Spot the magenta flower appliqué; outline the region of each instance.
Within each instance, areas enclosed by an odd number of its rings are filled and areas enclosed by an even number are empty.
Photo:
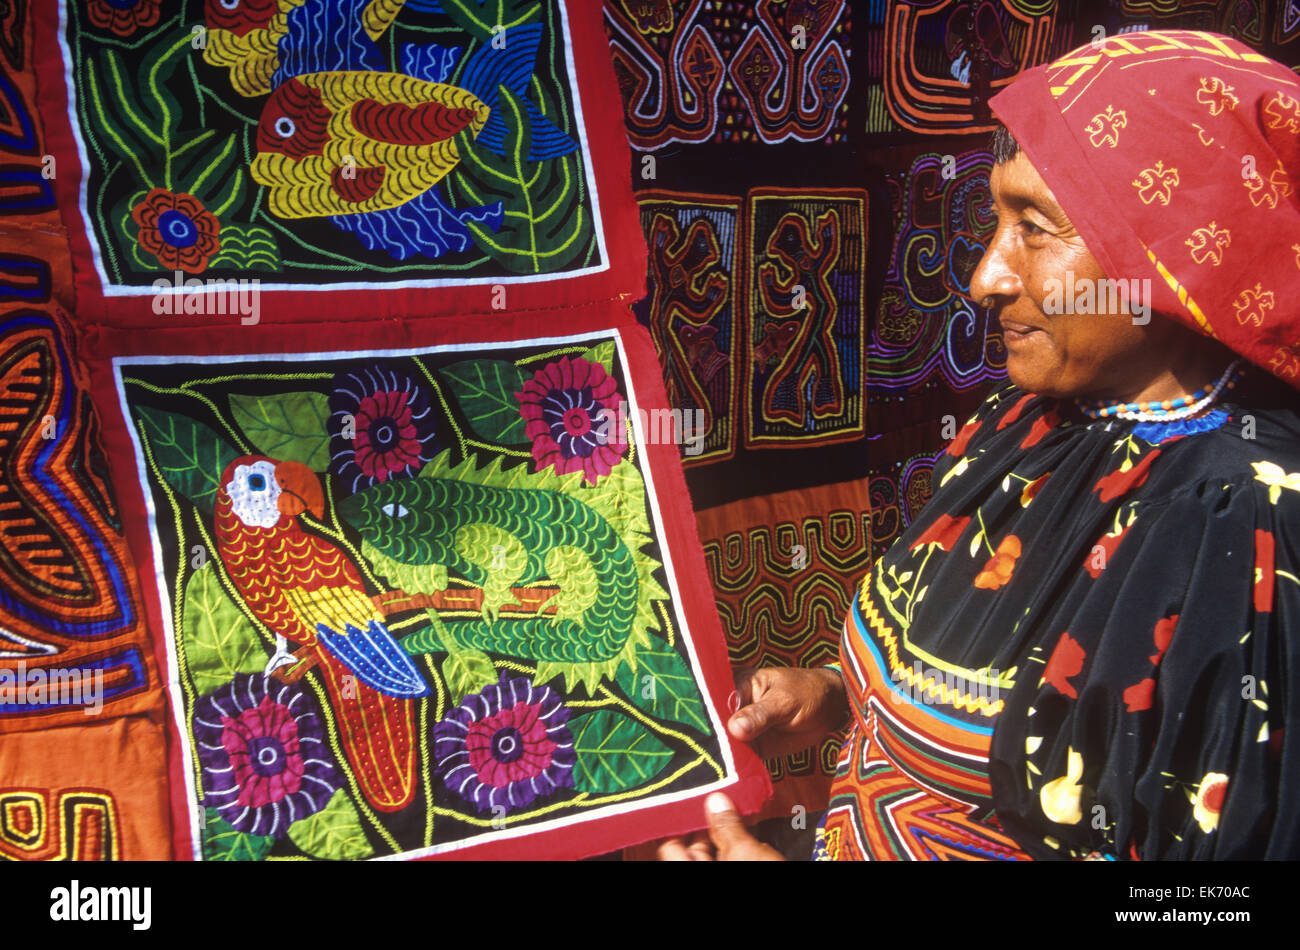
[[[511,812],[563,788],[574,788],[573,769],[576,760],[568,721],[570,713],[552,688],[532,684],[528,678],[509,678],[503,671],[500,681],[466,697],[464,703],[434,727],[434,771],[446,787],[484,813],[500,806]]]
[[[599,363],[592,363],[581,357],[565,357],[538,370],[515,396],[519,401],[537,470],[552,466],[559,475],[582,470],[588,483],[595,484],[598,478],[608,474],[626,453],[627,447],[621,422],[623,397],[618,393],[616,382]]]
[[[254,674],[238,674],[232,682],[196,702],[194,710],[194,734],[202,767],[205,802],[236,830],[257,835],[278,837],[285,833],[291,823],[322,810],[342,783],[324,736],[320,718],[302,689]]]

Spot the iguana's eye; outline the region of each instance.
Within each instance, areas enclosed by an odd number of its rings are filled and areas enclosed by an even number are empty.
[[[405,517],[409,512],[407,508],[399,503],[388,503],[381,507],[382,512],[391,517],[400,518]]]

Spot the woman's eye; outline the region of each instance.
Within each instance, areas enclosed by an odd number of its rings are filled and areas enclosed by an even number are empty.
[[[1044,229],[1043,229],[1027,219],[1022,219],[1021,226],[1025,234],[1030,236],[1042,233],[1044,233]]]

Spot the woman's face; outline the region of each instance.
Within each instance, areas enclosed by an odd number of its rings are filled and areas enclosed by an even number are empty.
[[[1111,294],[1097,294],[1100,280],[1108,276],[1126,279],[1133,275],[1105,275],[1036,169],[1021,151],[1010,161],[994,167],[989,179],[998,226],[971,280],[970,295],[977,305],[992,297],[991,306],[1004,331],[1010,380],[1026,391],[1058,397],[1076,396],[1103,399],[1166,398],[1145,394],[1161,387],[1160,377],[1167,376],[1173,355],[1186,351],[1185,332],[1172,321],[1155,315],[1139,325],[1129,311],[1096,313],[1060,312],[1061,290],[1049,301],[1054,285],[1070,295],[1067,271],[1076,286],[1091,281],[1098,307],[1114,302]]]

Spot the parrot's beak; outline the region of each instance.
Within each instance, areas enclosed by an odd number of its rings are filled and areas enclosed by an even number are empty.
[[[322,520],[324,512],[324,499],[322,486],[315,472],[302,463],[287,460],[279,462],[275,469],[275,476],[281,492],[277,502],[280,513],[292,517],[308,510],[317,520]]]

